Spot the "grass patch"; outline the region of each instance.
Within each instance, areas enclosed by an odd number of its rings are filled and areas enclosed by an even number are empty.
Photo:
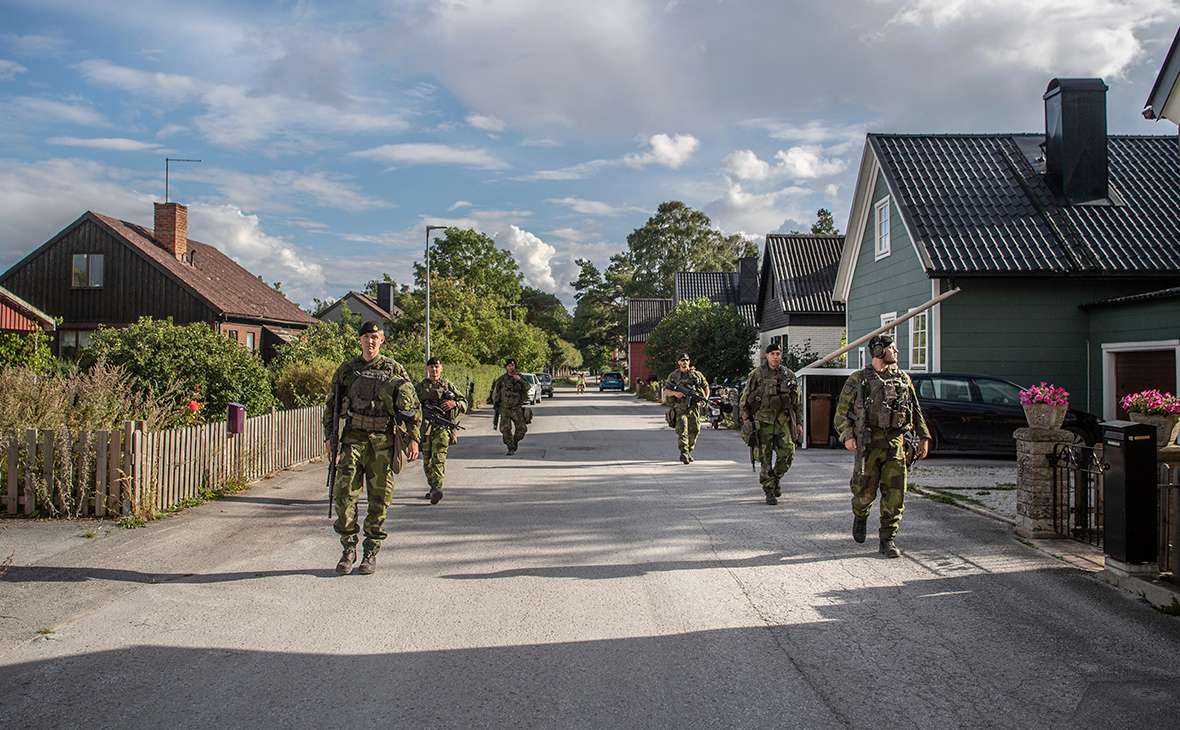
[[[1170,606],[1157,606],[1156,610],[1164,614],[1172,616],[1180,616],[1180,602],[1174,597]]]
[[[123,529],[134,529],[146,526],[146,521],[143,517],[135,516],[129,516],[119,520],[119,526]]]
[[[82,537],[87,539],[91,539],[97,536],[97,529],[90,529],[86,530],[82,533]]]
[[[1017,484],[1013,483],[997,483],[993,489],[1000,490],[1014,490],[1017,488]]]
[[[43,636],[55,633],[54,630],[46,627],[38,628],[38,634]]]
[[[1035,545],[1030,541],[1026,539],[1017,537],[1017,541],[1029,547],[1035,548]]]
[[[987,507],[982,501],[948,489],[940,488],[931,488],[927,487],[927,489],[935,493],[932,495],[926,495],[928,499],[939,503],[952,505],[961,507],[965,504],[971,504],[983,508]]]

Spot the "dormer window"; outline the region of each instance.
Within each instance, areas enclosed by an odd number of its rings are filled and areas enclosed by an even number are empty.
[[[72,288],[101,288],[103,284],[103,254],[73,254]]]

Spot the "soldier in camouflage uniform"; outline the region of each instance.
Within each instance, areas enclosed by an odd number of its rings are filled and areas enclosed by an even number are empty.
[[[426,497],[435,505],[443,498],[442,486],[448,449],[454,431],[445,427],[432,425],[429,421],[423,420],[422,425],[421,450],[424,471],[430,490]],[[459,416],[466,411],[466,403],[458,396],[454,385],[441,375],[443,366],[439,358],[431,356],[426,365],[427,377],[416,385],[416,394],[424,408],[431,405],[436,407],[452,421],[457,421]]]
[[[516,363],[514,359],[508,359],[505,365],[506,373],[498,378],[493,385],[492,396],[492,403],[499,408],[500,422],[500,431],[504,442],[507,447],[507,456],[516,453],[518,443],[522,440],[527,432],[527,425],[524,419],[524,409],[530,387],[529,383],[516,372]]]
[[[781,364],[782,352],[778,343],[767,346],[764,364],[750,373],[739,401],[739,414],[744,424],[750,424],[757,432],[758,445],[754,455],[761,463],[760,481],[767,504],[775,505],[782,493],[780,482],[792,464],[795,453],[795,440],[802,438],[803,411],[795,373]]]
[[[379,354],[385,334],[375,322],[369,322],[361,327],[361,355],[343,363],[333,375],[324,420],[326,442],[336,424],[332,421],[335,389],[340,386],[345,392],[341,415],[348,419],[340,439],[334,495],[337,518],[333,526],[343,545],[343,554],[336,568],[338,574],[345,575],[351,572],[356,559],[356,547],[361,528],[358,524],[358,504],[362,488],[367,487],[368,510],[364,523],[363,558],[357,573],[372,574],[375,570],[375,558],[387,533],[382,529],[394,489],[392,469],[394,461],[394,429],[404,429],[408,461],[416,460],[419,450],[419,429],[418,400],[404,368],[393,359]]]
[[[926,458],[930,436],[910,378],[897,367],[898,349],[890,336],[876,335],[869,341],[868,346],[872,359],[871,365],[851,375],[843,387],[833,423],[847,449],[857,451],[859,437],[864,441],[858,454],[859,472],[854,472],[852,481],[853,539],[862,544],[866,538],[867,518],[878,489],[880,493],[879,551],[890,559],[901,555],[894,541],[903,512],[907,473],[906,434],[912,430],[920,440],[913,454],[914,458]]]
[[[707,399],[709,395],[708,381],[703,374],[691,367],[691,359],[686,352],[678,358],[678,368],[665,378],[663,394],[670,405],[670,418],[674,423],[677,435],[681,463],[688,464],[693,461],[692,454],[700,429],[700,405],[674,388],[686,382],[701,399]]]

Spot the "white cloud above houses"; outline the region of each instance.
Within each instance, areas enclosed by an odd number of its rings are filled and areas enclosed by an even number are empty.
[[[432,143],[404,143],[385,145],[361,151],[349,153],[350,157],[371,159],[396,165],[455,165],[490,170],[508,168],[508,164],[485,148],[455,146]]]

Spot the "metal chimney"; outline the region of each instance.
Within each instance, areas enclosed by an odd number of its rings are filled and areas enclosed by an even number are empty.
[[[1045,105],[1046,140],[1045,147],[1046,167],[1045,180],[1050,189],[1068,204],[1076,204],[1109,198],[1106,105],[1105,95],[1108,88],[1101,78],[1083,79],[1052,79],[1043,97]]]
[[[388,282],[378,283],[376,301],[378,307],[388,313],[392,313],[393,309],[393,284]]]
[[[745,257],[738,260],[738,297],[739,303],[756,303],[758,299],[759,279],[759,273],[757,263],[757,257]]]

